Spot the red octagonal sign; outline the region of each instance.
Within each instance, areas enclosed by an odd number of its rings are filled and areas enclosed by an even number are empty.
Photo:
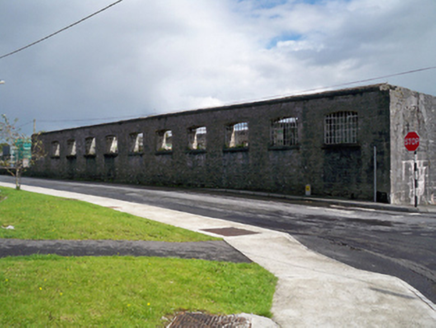
[[[415,132],[410,132],[405,136],[404,143],[404,144],[407,150],[410,151],[415,151],[419,146],[419,139],[420,139],[419,135]]]

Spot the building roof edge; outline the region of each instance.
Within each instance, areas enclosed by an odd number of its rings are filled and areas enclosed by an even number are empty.
[[[193,114],[203,112],[222,110],[228,110],[251,106],[251,107],[277,103],[282,102],[302,101],[320,98],[331,97],[375,91],[386,91],[394,89],[398,87],[387,83],[381,83],[379,84],[367,85],[350,88],[342,89],[329,90],[313,93],[299,94],[282,97],[272,98],[236,103],[213,107],[208,107],[161,114],[154,115],[125,120],[104,123],[64,129],[44,132],[36,134],[44,135],[54,133],[64,132],[87,128],[98,127],[108,125],[128,123],[149,119],[153,119],[165,117]]]

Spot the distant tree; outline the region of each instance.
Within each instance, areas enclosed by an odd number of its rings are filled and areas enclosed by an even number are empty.
[[[5,146],[9,146],[8,145],[7,143],[0,143],[0,152],[4,151],[3,150],[4,145]]]
[[[29,167],[37,160],[44,156],[42,144],[37,135],[30,137],[20,133],[16,126],[18,119],[16,119],[12,122],[8,119],[6,115],[2,113],[0,124],[0,142],[3,145],[9,145],[12,151],[10,156],[0,156],[0,168],[4,169],[15,177],[16,190],[21,190],[21,177],[24,171]]]

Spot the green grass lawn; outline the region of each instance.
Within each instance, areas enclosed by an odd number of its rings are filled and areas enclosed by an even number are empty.
[[[245,312],[269,316],[276,283],[276,277],[255,263],[243,264],[197,260],[145,257],[64,257],[53,255],[36,255],[23,257],[0,258],[0,327],[75,327],[79,326],[126,327],[163,327],[169,323],[162,318],[172,316],[179,310],[200,311],[216,314],[229,314]],[[15,230],[0,229],[0,238],[51,239],[114,239],[180,241],[211,240],[209,237],[85,203],[4,188],[0,188],[0,226],[14,225]]]
[[[4,199],[0,201],[0,226],[6,227],[10,225],[14,227],[14,230],[0,229],[0,238],[9,238],[43,240],[90,240],[144,240],[177,242],[215,240],[219,239],[205,235],[138,217],[129,214],[116,211],[112,209],[70,199],[50,196],[0,187],[0,196]]]
[[[54,326],[151,327],[158,327],[168,323],[161,318],[169,317],[179,310],[200,311],[227,314],[245,312],[268,316],[276,280],[274,276],[255,264],[238,264],[223,262],[142,257],[62,257],[50,255],[0,259],[0,326],[35,326],[39,327]]]

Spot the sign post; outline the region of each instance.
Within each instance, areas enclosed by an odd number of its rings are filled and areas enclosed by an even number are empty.
[[[374,202],[377,202],[377,149],[375,145],[374,147],[374,159],[373,157],[374,163]]]
[[[408,133],[407,134],[404,139],[404,144],[407,150],[410,151],[414,151],[414,204],[416,208],[418,204],[417,188],[418,186],[418,180],[417,159],[417,150],[419,146],[420,137],[419,136],[416,132],[413,131]]]

